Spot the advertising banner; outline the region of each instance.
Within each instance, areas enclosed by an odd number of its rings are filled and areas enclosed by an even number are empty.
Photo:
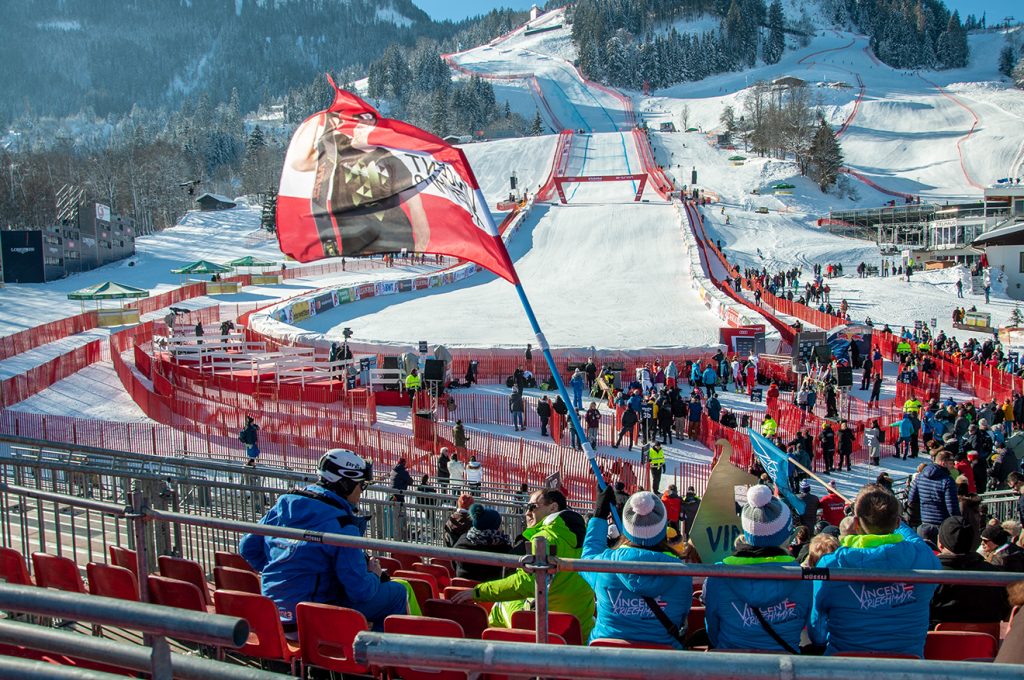
[[[405,279],[397,282],[398,292],[409,292],[413,290],[413,279]]]
[[[720,561],[732,553],[735,539],[742,534],[739,515],[746,502],[746,490],[758,481],[755,477],[731,463],[732,447],[728,441],[721,439],[715,443],[723,447],[723,453],[708,479],[705,494],[702,499],[689,536],[700,556],[702,563],[711,564]]]

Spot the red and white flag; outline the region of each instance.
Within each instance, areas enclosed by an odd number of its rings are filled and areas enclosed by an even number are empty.
[[[398,120],[384,118],[371,106],[356,95],[338,89],[331,80],[336,92],[332,106],[311,116],[298,127],[286,153],[277,202],[277,233],[282,252],[303,263],[325,258],[406,251],[449,255],[472,261],[511,282],[518,283],[517,273],[480,197],[478,184],[463,153],[430,133]]]

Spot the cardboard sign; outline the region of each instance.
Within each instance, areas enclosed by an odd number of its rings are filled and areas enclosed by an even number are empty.
[[[731,445],[727,440],[721,439],[715,443],[723,447],[723,453],[708,479],[707,486],[689,536],[704,564],[712,564],[720,561],[732,553],[734,540],[742,534],[739,514],[745,501],[747,489],[758,481],[755,477],[732,464],[730,459],[733,454]]]

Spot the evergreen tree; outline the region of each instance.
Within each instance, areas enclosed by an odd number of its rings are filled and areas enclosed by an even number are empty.
[[[544,134],[544,126],[540,115],[539,110],[535,110],[535,116],[529,130],[531,136],[538,136]]]
[[[1015,51],[1012,45],[1006,44],[1002,49],[999,56],[998,71],[1002,74],[1008,77],[1011,77],[1016,57]]]
[[[939,36],[935,50],[937,58],[941,66],[945,68],[961,68],[967,66],[969,53],[967,44],[966,33],[961,24],[958,11],[954,11],[950,17],[945,31]]]
[[[1011,77],[1016,87],[1020,89],[1024,89],[1024,55],[1018,61],[1012,72]]]
[[[784,16],[783,9],[780,0],[772,0],[768,13],[769,35],[763,46],[762,55],[765,62],[769,64],[778,63],[785,49]]]
[[[832,128],[822,116],[819,123],[809,150],[811,174],[818,184],[820,189],[824,192],[836,182],[844,161],[843,153]]]
[[[732,106],[725,106],[720,116],[719,121],[728,133],[733,133],[736,129],[735,113]]]

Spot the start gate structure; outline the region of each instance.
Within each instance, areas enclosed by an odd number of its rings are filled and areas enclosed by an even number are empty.
[[[639,174],[609,175],[571,176],[558,175],[552,178],[561,203],[566,205],[567,201],[563,188],[563,184],[617,181],[633,181],[638,183],[634,201],[639,202],[641,198],[649,176],[645,173]]]

